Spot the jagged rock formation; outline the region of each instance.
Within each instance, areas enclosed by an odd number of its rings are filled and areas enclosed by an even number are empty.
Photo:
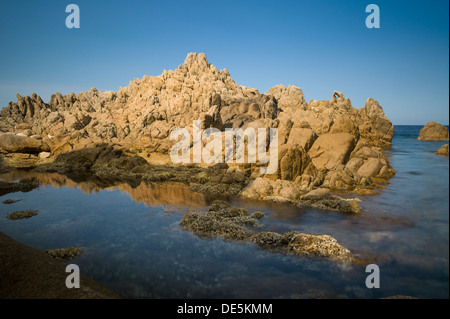
[[[420,131],[418,139],[421,140],[427,141],[440,140],[448,140],[449,138],[449,133],[447,127],[436,122],[432,121],[428,123],[427,123]]]
[[[226,69],[220,70],[208,62],[204,54],[189,53],[184,63],[175,70],[165,71],[159,76],[147,76],[131,81],[129,85],[117,92],[109,91],[101,92],[93,88],[88,92],[62,95],[56,92],[46,104],[35,94],[25,97],[17,95],[17,103],[11,103],[0,111],[0,132],[15,134],[38,140],[42,151],[50,150],[55,155],[83,149],[94,149],[100,143],[106,143],[122,150],[145,158],[148,162],[157,161],[170,164],[169,153],[175,142],[170,140],[171,131],[181,126],[192,132],[194,120],[201,120],[202,129],[213,127],[223,131],[227,128],[278,128],[278,169],[276,173],[263,177],[273,184],[278,180],[288,181],[303,192],[319,187],[350,190],[371,187],[375,182],[388,179],[394,172],[382,150],[389,146],[394,133],[394,127],[384,113],[378,102],[371,98],[367,99],[364,107],[357,110],[341,92],[334,91],[330,100],[306,102],[302,90],[294,86],[277,85],[263,94],[254,89],[241,86],[234,82]],[[231,175],[253,179],[259,177],[259,163],[241,165]],[[226,170],[215,176],[217,183],[223,182]],[[8,152],[19,151],[6,148],[4,143],[0,143],[0,148]],[[4,134],[0,139],[7,139]]]

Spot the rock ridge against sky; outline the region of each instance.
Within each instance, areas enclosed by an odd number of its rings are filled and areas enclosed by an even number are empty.
[[[213,127],[222,131],[226,128],[278,128],[278,172],[265,176],[272,180],[278,179],[292,181],[304,189],[310,189],[320,186],[329,188],[346,189],[370,185],[373,178],[387,178],[394,173],[382,149],[389,146],[394,133],[394,127],[376,100],[368,98],[363,108],[355,109],[348,98],[338,91],[330,92],[330,100],[311,100],[307,102],[301,89],[292,85],[278,85],[263,94],[254,89],[239,85],[233,80],[226,69],[220,70],[208,62],[205,54],[189,53],[183,64],[174,70],[165,71],[159,76],[145,76],[141,79],[135,79],[127,86],[116,91],[99,91],[94,88],[87,92],[62,95],[56,92],[47,104],[36,94],[24,97],[17,95],[17,103],[12,102],[0,112],[0,130],[4,133],[12,133],[41,140],[44,151],[50,150],[53,155],[92,147],[99,143],[106,143],[146,153],[149,163],[153,159],[170,164],[169,153],[175,142],[170,139],[170,132],[176,128],[184,127],[192,131],[193,120],[200,120],[203,129]],[[256,165],[247,173],[257,179]]]

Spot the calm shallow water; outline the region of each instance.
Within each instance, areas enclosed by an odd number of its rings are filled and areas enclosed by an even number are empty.
[[[373,257],[380,268],[382,286],[378,289],[368,289],[365,285],[365,265],[345,265],[319,258],[306,258],[287,256],[263,250],[255,246],[218,239],[206,240],[181,230],[178,224],[184,214],[191,209],[206,209],[209,203],[201,195],[189,191],[186,186],[175,184],[142,184],[136,188],[124,184],[102,189],[94,182],[76,183],[58,174],[34,174],[42,185],[37,189],[27,193],[13,193],[0,197],[0,202],[8,198],[22,200],[12,205],[0,204],[0,231],[21,242],[39,249],[49,249],[74,246],[86,248],[86,252],[71,262],[77,264],[83,274],[103,284],[126,298],[377,298],[395,295],[407,295],[424,298],[449,298],[449,159],[433,154],[442,145],[449,142],[424,142],[416,140],[421,126],[397,126],[389,156],[391,164],[398,172],[379,195],[359,197],[365,213],[361,216],[348,216],[333,212],[293,207],[288,205],[236,199],[231,204],[254,211],[262,211],[267,214],[261,221],[264,229],[282,232],[292,230],[316,234],[327,234],[336,238],[340,244],[358,254]],[[11,221],[3,217],[10,212],[24,209],[38,209],[40,214],[27,220]],[[9,174],[0,178],[11,181],[24,176]]]

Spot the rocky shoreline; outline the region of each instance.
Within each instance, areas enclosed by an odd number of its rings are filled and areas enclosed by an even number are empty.
[[[165,71],[159,76],[147,76],[131,81],[129,85],[117,92],[109,91],[101,92],[94,88],[88,92],[63,95],[56,93],[47,104],[36,93],[26,97],[17,95],[17,103],[10,102],[0,113],[0,172],[4,173],[19,169],[34,173],[58,173],[78,183],[93,179],[100,181],[104,187],[125,183],[133,189],[146,182],[172,182],[181,183],[208,199],[231,199],[236,197],[283,202],[302,207],[309,207],[356,215],[364,213],[355,195],[376,194],[395,173],[385,152],[390,147],[394,132],[394,127],[376,100],[368,98],[363,108],[356,109],[341,92],[334,91],[330,100],[306,102],[302,90],[294,86],[279,85],[262,94],[256,90],[235,84],[226,68],[220,71],[208,62],[204,54],[189,53],[184,63],[175,70]],[[336,261],[353,262],[357,260],[349,250],[339,245],[335,239],[327,235],[263,232],[252,231],[261,216],[230,206],[225,202],[215,201],[206,213],[188,213],[179,224],[186,230],[201,235],[215,236],[251,242],[267,249],[281,250],[285,253],[302,256],[326,257]],[[174,164],[170,156],[172,148],[176,142],[170,136],[173,130],[181,127],[192,131],[192,122],[199,120],[201,129],[216,129],[221,140],[226,138],[226,129],[277,129],[277,169],[275,173],[262,174],[259,168],[265,164],[260,161],[240,163],[236,161],[226,162],[223,154],[219,163],[201,163]],[[11,192],[32,190],[39,185],[34,179],[14,183],[0,182],[0,196]],[[195,144],[190,143],[189,154],[195,156]],[[270,152],[271,140],[267,139],[264,151]],[[201,141],[201,147],[206,148],[209,142],[205,139]],[[248,161],[250,151],[248,147],[244,153]],[[5,239],[5,245],[18,246]]]
[[[259,196],[250,192],[249,185],[260,177],[270,184],[266,196],[293,201],[317,188],[364,193],[369,193],[389,180],[395,173],[383,151],[391,145],[395,129],[376,100],[368,98],[363,108],[356,109],[340,91],[334,91],[330,100],[306,102],[303,92],[299,87],[279,85],[262,94],[256,90],[239,85],[233,81],[227,69],[219,70],[208,62],[204,54],[190,53],[182,65],[175,70],[165,71],[159,76],[147,76],[132,81],[118,92],[93,90],[77,94],[54,94],[48,104],[35,94],[25,97],[17,95],[17,103],[10,102],[0,113],[0,146],[1,152],[0,169],[17,168],[31,168],[42,171],[84,175],[91,174],[104,178],[119,178],[133,182],[141,180],[183,181],[202,193]],[[224,153],[220,163],[173,164],[169,153],[176,142],[170,136],[174,129],[183,128],[192,133],[194,121],[199,121],[201,130],[215,129],[224,140],[227,129],[239,130],[266,129],[277,130],[277,169],[275,173],[261,174],[259,169],[264,163],[247,161],[250,156],[245,148],[245,163],[236,163],[236,152],[232,162],[225,163]],[[198,149],[191,143],[189,150],[191,157]],[[266,151],[270,151],[270,141],[266,139]],[[202,138],[201,143],[203,148],[209,144]]]

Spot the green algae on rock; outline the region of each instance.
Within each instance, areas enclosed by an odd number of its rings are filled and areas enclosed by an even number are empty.
[[[38,210],[24,210],[20,211],[15,211],[9,214],[5,217],[11,220],[14,220],[30,218],[36,215],[38,215]]]
[[[49,250],[45,250],[44,252],[53,258],[64,262],[67,261],[74,259],[79,256],[82,255],[80,254],[86,250],[83,248],[78,248],[70,247],[68,248],[62,248]]]
[[[324,257],[344,262],[351,262],[356,261],[349,250],[341,246],[333,237],[326,235],[316,235],[291,232],[280,234],[276,232],[268,231],[257,232],[256,230],[260,225],[258,219],[262,218],[264,214],[260,212],[255,212],[251,214],[246,209],[233,207],[224,201],[217,200],[212,203],[207,212],[190,212],[184,215],[180,223],[183,230],[190,231],[201,237],[220,237],[224,239],[230,239],[238,241],[250,242],[267,249],[279,251],[292,255]]]

